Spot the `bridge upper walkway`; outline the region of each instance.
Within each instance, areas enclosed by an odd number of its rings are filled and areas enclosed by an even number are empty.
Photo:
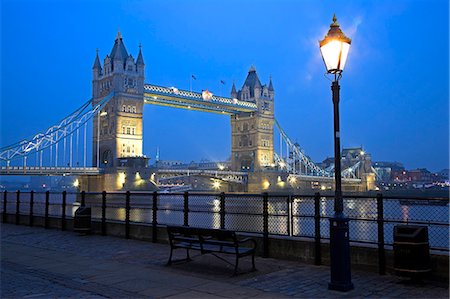
[[[152,104],[200,111],[218,113],[231,115],[246,112],[253,112],[257,110],[257,105],[252,102],[248,102],[230,98],[217,96],[207,92],[206,97],[203,93],[178,89],[174,87],[165,87],[149,84],[144,84],[144,102],[147,104]]]

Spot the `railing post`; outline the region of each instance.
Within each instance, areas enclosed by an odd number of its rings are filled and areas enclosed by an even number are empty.
[[[49,226],[49,198],[50,192],[48,191],[46,191],[45,206],[44,226],[44,227],[46,230]]]
[[[67,193],[68,192],[64,191],[62,193],[62,207],[61,224],[61,230],[64,231],[66,230],[66,199]]]
[[[225,229],[225,194],[223,191],[220,195],[220,227],[221,229]]]
[[[128,239],[130,238],[130,191],[127,191],[126,193],[126,197],[125,216],[125,238]]]
[[[152,242],[155,243],[157,242],[157,208],[158,210],[157,203],[157,199],[158,195],[156,191],[154,193],[153,191],[153,195],[152,214]]]
[[[30,207],[29,218],[29,226],[33,226],[34,217],[33,213],[34,203],[34,193],[33,189],[30,193],[30,203],[29,209]]]
[[[184,206],[183,210],[184,214],[184,226],[189,226],[189,195],[187,191],[185,192],[184,193]]]
[[[263,257],[265,258],[269,257],[269,240],[268,221],[269,216],[268,209],[268,193],[266,192],[267,193],[263,193]]]
[[[377,213],[378,235],[378,252],[379,274],[381,275],[385,275],[386,267],[386,262],[385,251],[384,244],[385,246],[384,233],[384,212],[383,197],[381,193],[377,193]]]
[[[106,195],[107,195],[106,191],[103,191],[102,194],[102,203],[101,210],[102,208],[101,215],[101,234],[104,236],[106,236]]]
[[[85,205],[85,191],[82,191],[81,194],[81,207],[84,207]]]
[[[320,194],[321,193],[317,192],[314,197],[314,208],[315,214],[314,212],[315,228],[315,265],[321,265],[321,239],[320,218]]]
[[[3,223],[7,223],[7,191],[5,190],[3,194]]]
[[[287,236],[291,236],[291,210],[290,205],[291,199],[291,195],[288,195],[286,203],[287,207]]]
[[[20,221],[20,190],[17,190],[16,205],[15,222],[16,225],[19,225]]]

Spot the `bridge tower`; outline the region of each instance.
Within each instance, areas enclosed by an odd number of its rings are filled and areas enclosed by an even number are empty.
[[[103,109],[94,117],[93,126],[93,165],[104,167],[118,167],[120,158],[135,157],[142,157],[143,137],[143,105],[144,71],[145,66],[140,45],[138,56],[136,60],[127,52],[122,36],[119,30],[110,54],[105,56],[103,67],[100,62],[98,50],[93,67],[93,105],[113,91],[114,96]],[[98,151],[101,155],[97,156]]]
[[[273,166],[274,160],[273,132],[274,128],[274,90],[271,77],[268,85],[262,85],[259,79],[254,66],[251,66],[246,79],[241,89],[238,92],[233,82],[231,93],[231,98],[235,98],[239,100],[256,103],[258,108],[257,112],[235,114],[231,116],[232,142],[232,149],[231,166],[234,171],[259,171],[267,167]]]

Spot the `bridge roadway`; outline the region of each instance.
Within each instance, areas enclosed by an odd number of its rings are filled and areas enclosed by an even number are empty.
[[[95,167],[32,167],[28,166],[26,167],[16,166],[4,167],[0,167],[0,175],[37,175],[58,176],[63,175],[70,176],[76,176],[80,175],[87,176],[92,176],[99,175],[104,173],[104,169]],[[187,176],[192,175],[205,175],[213,177],[218,177],[225,178],[225,180],[243,182],[248,176],[248,172],[242,172],[218,170],[186,169],[158,169],[157,174],[171,174],[173,175],[182,174]],[[294,177],[302,181],[310,181],[333,182],[335,177],[330,177],[294,174],[290,174],[289,177]],[[361,183],[361,179],[353,178],[342,178],[342,181],[348,183]],[[165,179],[171,179],[169,177]]]

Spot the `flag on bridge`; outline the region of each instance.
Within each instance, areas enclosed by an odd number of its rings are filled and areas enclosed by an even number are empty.
[[[192,79],[196,80],[196,76],[194,76],[193,74],[191,75]]]
[[[225,81],[224,80],[220,80],[221,85],[222,84],[225,84]]]

